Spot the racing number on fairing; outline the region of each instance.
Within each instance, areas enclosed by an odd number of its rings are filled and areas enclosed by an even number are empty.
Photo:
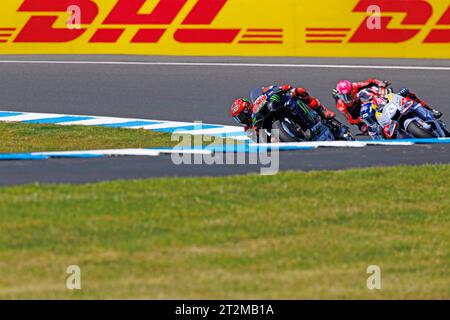
[[[405,26],[420,25],[425,25],[433,15],[433,8],[427,1],[423,0],[361,0],[352,12],[366,12],[367,8],[372,5],[379,6],[382,12],[401,13],[407,13],[401,24]],[[387,28],[394,17],[381,17],[381,29],[369,29],[367,24],[369,17],[364,20],[349,42],[352,43],[366,43],[370,42],[377,43],[400,43],[411,39],[417,35],[421,30],[421,28],[414,27],[398,29]]]
[[[253,110],[253,112],[257,112],[264,106],[267,101],[267,95],[263,95],[259,97],[258,98],[254,103]]]
[[[395,104],[389,104],[386,108],[386,113],[385,111],[386,115],[390,118],[388,119],[392,119],[396,112],[398,108],[397,107]]]

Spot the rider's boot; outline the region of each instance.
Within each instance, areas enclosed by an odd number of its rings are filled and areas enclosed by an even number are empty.
[[[450,137],[450,133],[445,123],[441,121],[439,121],[440,125],[446,136],[446,137]]]
[[[428,105],[426,101],[422,100],[421,100],[417,98],[415,101],[419,103],[423,107],[428,110],[432,112],[435,119],[440,119],[443,115],[443,113],[433,108],[432,106]]]
[[[372,140],[383,140],[383,139],[382,135],[378,132],[373,131],[369,131],[369,135]]]
[[[432,112],[435,119],[440,119],[443,115],[443,113],[435,109],[431,106],[426,103],[426,101],[418,99],[415,101],[422,105],[422,107],[423,107],[428,110]]]
[[[440,119],[443,115],[443,113],[429,106],[424,107],[431,111],[436,119]]]
[[[317,106],[316,110],[323,119],[332,119],[336,117],[336,113],[335,113],[327,108],[321,104]]]
[[[433,115],[436,119],[440,119],[441,118],[443,114],[439,111],[435,109],[431,106],[427,104],[427,102],[418,98],[416,94],[410,91],[409,88],[403,87],[398,93],[398,94],[404,97],[411,99],[420,104],[425,108],[433,113]]]
[[[361,133],[365,135],[368,134],[369,127],[363,122],[361,122],[357,125]]]

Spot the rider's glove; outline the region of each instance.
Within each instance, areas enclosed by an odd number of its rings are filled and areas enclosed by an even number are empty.
[[[333,89],[332,92],[332,97],[336,100],[340,99],[339,98],[339,91],[338,93],[337,89]]]
[[[388,81],[381,81],[380,86],[384,88],[387,88],[391,86],[391,83]]]
[[[305,98],[309,96],[309,95],[305,89],[300,87],[296,88],[291,91],[291,97],[296,98]]]
[[[287,92],[291,90],[291,86],[289,85],[284,85],[280,87],[283,92]]]

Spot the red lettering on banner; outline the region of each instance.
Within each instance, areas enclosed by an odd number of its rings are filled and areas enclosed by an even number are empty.
[[[241,29],[178,29],[174,35],[175,40],[184,43],[231,43],[236,37],[239,33]]]
[[[116,43],[117,41],[125,30],[124,28],[119,28],[121,29],[98,29],[92,37],[89,42],[94,43]]]
[[[184,20],[183,23],[184,25],[203,24],[207,24],[207,25],[211,24],[220,12],[228,0],[199,0]]]
[[[444,14],[440,19],[438,22],[438,25],[450,25],[450,5],[447,10]]]
[[[158,43],[167,30],[166,26],[160,25],[171,25],[189,0],[156,0],[154,9],[148,13],[140,13],[147,0],[117,0],[114,6],[102,23],[105,27],[98,28],[90,38],[89,43],[116,43],[125,31],[128,25],[142,25],[132,38],[131,43]],[[17,36],[14,42],[48,42],[52,43],[73,41],[85,33],[86,28],[79,29],[59,28],[54,27],[56,22],[69,7],[75,5],[81,8],[81,24],[91,24],[98,15],[99,9],[95,0],[25,0],[17,11],[22,12],[53,12],[53,14],[45,15],[32,15]],[[240,33],[240,28],[223,29],[210,27],[229,0],[198,0],[181,23],[181,27],[174,32],[173,37],[176,41],[183,43],[232,43]]]
[[[157,43],[163,35],[165,33],[166,29],[140,29],[135,35],[131,41],[133,43]]]
[[[13,42],[69,42],[81,36],[87,29],[83,28],[82,29],[52,28],[58,17],[58,16],[32,16],[25,25]],[[76,5],[80,7],[82,12],[81,19],[81,24],[89,24],[93,22],[98,13],[98,8],[94,1],[88,0],[24,0],[21,6],[18,10],[20,12],[66,12],[68,7],[72,5]]]
[[[146,0],[119,0],[105,20],[103,24],[123,24],[130,25],[141,24],[152,25],[171,24],[187,2],[187,0],[160,0],[152,12],[147,14],[142,14],[138,13],[141,8],[145,4]],[[139,29],[131,41],[133,43],[157,43],[160,39],[166,30],[167,29]]]
[[[424,43],[450,43],[450,29],[433,29],[424,41]],[[450,26],[450,6],[438,22],[438,25],[443,25]]]
[[[366,12],[368,7],[374,5],[379,6],[382,12],[402,13],[406,13],[406,17],[402,20],[402,25],[425,25],[431,17],[433,13],[433,8],[427,1],[421,0],[361,0],[354,9],[353,12]],[[388,27],[393,17],[381,17],[381,29],[369,29],[368,24],[369,16],[362,23],[349,42],[354,43],[400,43],[411,39],[417,35],[421,30],[420,28],[390,29]]]
[[[112,10],[105,20],[103,24],[128,24],[126,25],[135,24],[171,24],[175,18],[187,2],[187,0],[160,0],[154,10],[148,14],[139,14],[138,12],[146,2],[146,0],[119,0],[115,7]]]
[[[174,35],[174,39],[179,42],[186,43],[232,43],[239,33],[241,29],[187,29],[181,28],[176,31]],[[221,11],[227,2],[229,0],[198,0],[196,4],[184,20],[182,24],[185,25],[202,25],[200,24],[210,25]]]

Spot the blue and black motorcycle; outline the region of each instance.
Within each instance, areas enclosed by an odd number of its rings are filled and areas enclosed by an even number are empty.
[[[261,87],[252,91],[250,95],[252,101],[257,110],[254,114],[254,125],[259,128],[263,129],[269,137],[277,130],[278,138],[280,142],[328,141],[354,141],[355,139],[350,132],[348,127],[344,125],[336,119],[322,119],[317,112],[310,108],[300,100],[292,98],[288,95],[278,94],[279,92],[270,90],[261,95]],[[276,99],[271,99],[272,95],[277,95]]]

